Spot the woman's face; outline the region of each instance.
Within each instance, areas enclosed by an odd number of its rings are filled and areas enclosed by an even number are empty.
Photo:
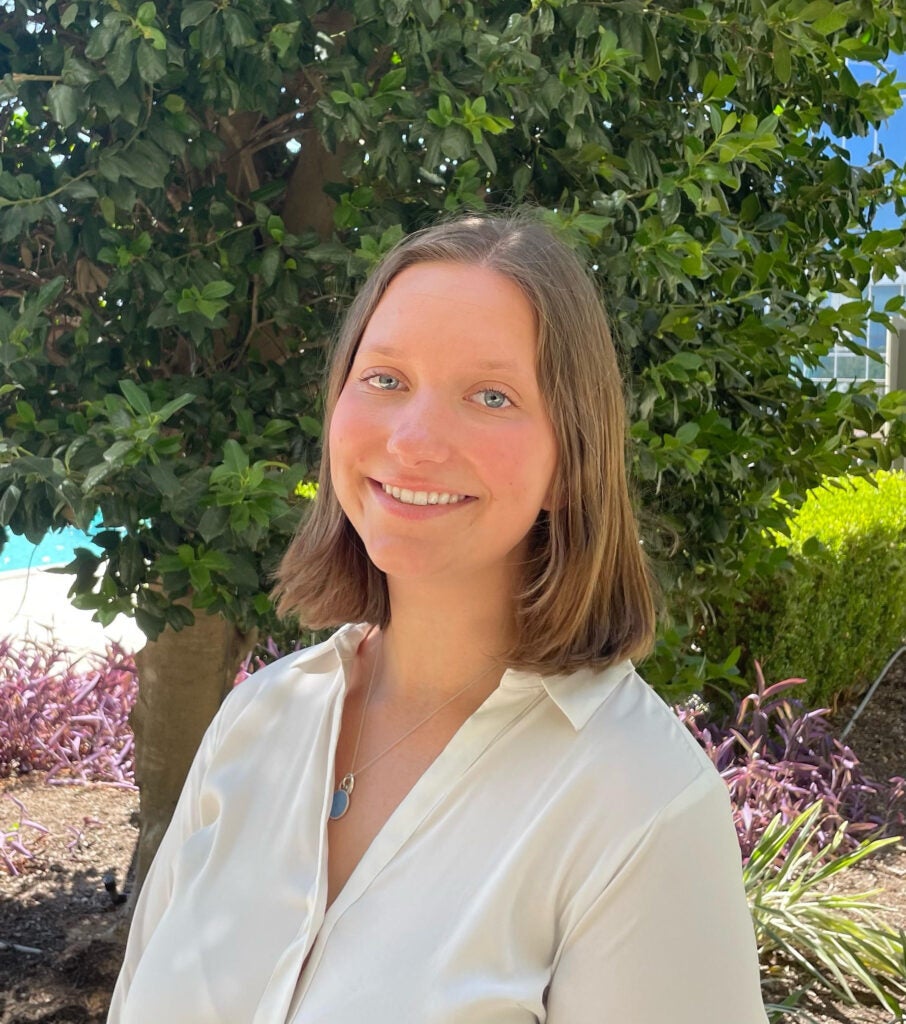
[[[339,500],[374,564],[391,578],[501,580],[512,586],[514,566],[525,558],[527,535],[539,512],[548,505],[557,462],[556,441],[535,373],[537,325],[532,307],[515,282],[491,269],[455,263],[434,262],[411,266],[394,278],[368,323],[331,420],[328,442],[333,485]]]

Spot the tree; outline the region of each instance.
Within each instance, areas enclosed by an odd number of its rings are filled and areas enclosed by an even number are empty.
[[[684,3],[470,0],[298,0],[48,0],[5,0],[0,7],[0,52],[8,66],[0,95],[0,362],[0,524],[33,540],[70,520],[85,528],[100,509],[102,558],[81,550],[74,564],[73,600],[102,619],[132,612],[151,640],[142,657],[139,738],[146,864],[197,738],[227,688],[240,651],[269,612],[268,577],[305,501],[296,492],[318,463],[322,354],[336,317],[371,266],[400,235],[449,211],[519,202],[538,203],[597,267],[631,380],[632,452],[648,523],[645,538],[663,576],[674,620],[647,672],[673,698],[733,666],[698,667],[696,639],[717,608],[744,595],[747,581],[770,568],[762,531],[821,477],[889,459],[904,449],[906,395],[827,390],[802,373],[838,342],[862,352],[865,282],[904,265],[903,232],[870,230],[873,209],[892,198],[904,212],[904,171],[878,154],[866,168],[854,167],[840,139],[863,134],[901,103],[884,57],[903,50],[904,0],[689,0]],[[859,83],[847,65],[854,60],[878,69],[877,80]],[[176,764],[167,786],[152,770]],[[828,292],[847,298],[838,309],[825,303]]]

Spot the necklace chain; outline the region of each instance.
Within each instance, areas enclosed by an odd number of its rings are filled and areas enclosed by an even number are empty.
[[[375,655],[373,667],[369,679],[363,710],[361,715],[353,754],[351,775],[355,776],[358,756],[368,706],[370,702],[373,686],[377,673],[378,667],[382,659],[383,651],[383,642]],[[370,767],[370,764],[364,767]]]
[[[382,646],[376,655],[369,681],[353,754],[352,769],[344,776],[335,792],[330,814],[331,819],[336,819],[341,817],[347,812],[356,777],[376,763],[482,679],[494,668],[494,664],[485,667],[482,671],[383,750],[360,767],[357,767],[358,755],[365,722],[375,680],[383,651]]]

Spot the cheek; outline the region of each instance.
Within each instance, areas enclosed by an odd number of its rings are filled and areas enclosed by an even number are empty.
[[[556,442],[552,435],[546,433],[537,439],[530,452],[530,468],[527,472],[528,479],[526,485],[531,488],[541,507],[549,511],[554,491],[559,459]]]
[[[498,488],[516,500],[538,502],[539,506],[548,500],[557,462],[555,441],[548,434],[532,432],[526,434],[520,433],[502,440],[501,443],[485,447],[486,462]]]
[[[350,512],[352,470],[357,460],[357,456],[360,446],[356,441],[355,421],[349,415],[349,405],[340,398],[332,415],[326,440],[329,454],[331,479],[336,496],[348,516]]]
[[[338,466],[356,458],[362,441],[367,438],[369,433],[367,425],[357,407],[354,396],[345,391],[340,396],[332,415],[327,440],[332,465]]]

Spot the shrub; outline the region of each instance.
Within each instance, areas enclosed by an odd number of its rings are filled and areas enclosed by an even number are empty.
[[[744,862],[749,860],[764,831],[775,818],[784,826],[818,801],[824,809],[814,828],[814,843],[826,846],[839,834],[838,842],[851,849],[868,836],[901,830],[906,823],[906,781],[897,777],[884,784],[871,779],[864,773],[854,752],[833,736],[824,709],[809,711],[790,693],[804,681],[790,678],[766,688],[760,667],[756,666],[758,689],[741,700],[733,713],[720,720],[708,720],[708,706],[696,700],[676,711],[704,749],[728,785]]]
[[[777,815],[761,835],[743,872],[746,892],[755,927],[761,970],[767,969],[776,958],[811,976],[834,997],[854,1005],[859,1002],[852,983],[863,986],[884,1008],[901,1015],[906,994],[906,933],[892,929],[879,915],[888,909],[871,901],[877,890],[852,894],[836,893],[828,883],[855,864],[884,847],[898,841],[894,838],[860,842],[849,852],[840,852],[847,836],[843,825],[827,843],[819,838],[824,810],[819,800],[785,825]]]
[[[867,688],[906,633],[906,474],[880,472],[872,479],[849,479],[843,484],[827,484],[810,492],[804,505],[789,519],[789,539],[776,535],[778,549],[786,546],[791,565],[761,586],[713,631],[705,646],[734,646],[741,637],[743,650],[760,659],[769,677],[804,676],[809,680],[801,695],[808,706],[835,706]]]
[[[51,782],[83,781],[103,782],[133,790],[133,737],[127,721],[137,690],[134,662],[118,645],[111,644],[104,655],[92,654],[77,656],[51,639],[0,638],[0,777],[44,770]]]
[[[887,909],[871,901],[876,892],[845,894],[833,891],[832,882],[852,866],[899,839],[895,836],[880,838],[885,832],[901,831],[906,823],[906,780],[895,778],[885,785],[866,777],[853,751],[833,736],[825,709],[809,710],[793,695],[805,681],[791,678],[768,686],[756,662],[757,687],[721,719],[709,719],[710,708],[698,697],[675,710],[708,754],[728,785],[743,860],[746,894],[754,923],[762,973],[770,976],[778,966],[791,967],[798,978],[805,974],[833,997],[855,1005],[854,984],[865,988],[879,1004],[897,1013],[906,994],[906,936],[885,924],[880,915]],[[801,989],[780,1004],[767,1004],[771,1021],[785,1019],[802,993]]]

